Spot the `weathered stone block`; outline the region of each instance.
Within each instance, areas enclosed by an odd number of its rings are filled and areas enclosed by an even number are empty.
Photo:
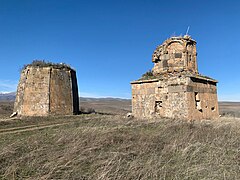
[[[33,66],[29,65],[22,70],[17,92],[16,98],[14,106],[14,112],[17,112],[18,115],[27,116],[44,116],[52,114],[60,114],[64,115],[77,114],[79,111],[79,101],[76,74],[75,70],[71,69],[70,67],[60,68],[54,66],[44,67]]]

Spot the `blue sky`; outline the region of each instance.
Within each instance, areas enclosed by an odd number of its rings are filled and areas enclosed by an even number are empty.
[[[203,0],[199,1],[187,0],[182,1],[178,0],[120,0],[116,1],[104,0],[99,1],[94,0],[0,0],[0,59],[1,63],[0,76],[0,92],[15,91],[19,79],[21,66],[30,63],[35,59],[43,59],[54,62],[65,62],[77,70],[78,83],[81,96],[100,97],[114,97],[131,98],[131,90],[130,81],[138,79],[143,74],[153,67],[151,56],[156,47],[172,35],[184,35],[189,25],[190,27],[189,34],[197,41],[198,61],[199,73],[213,77],[218,80],[218,94],[219,100],[240,101],[240,80],[239,71],[240,61],[240,32],[240,1],[232,0]]]

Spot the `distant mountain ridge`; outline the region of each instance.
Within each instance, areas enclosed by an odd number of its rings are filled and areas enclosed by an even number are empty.
[[[95,101],[131,101],[131,99],[116,98],[112,97],[100,98],[84,97],[80,97],[80,101],[92,102]]]
[[[113,97],[100,98],[84,97],[80,97],[80,101],[83,102],[91,102],[106,101],[130,101],[130,99],[115,98]],[[16,93],[17,92],[0,92],[0,101],[15,101]]]
[[[120,102],[131,101],[131,99],[118,98],[110,97],[102,98],[86,97],[81,97],[79,98],[81,102],[95,102],[102,101],[104,102],[108,101],[106,102],[116,101]],[[0,92],[0,101],[15,101],[16,93],[17,92]],[[239,104],[240,102],[224,101],[219,101],[219,103],[223,103],[221,104],[228,103]]]
[[[15,101],[16,93],[17,92],[0,92],[0,101]]]

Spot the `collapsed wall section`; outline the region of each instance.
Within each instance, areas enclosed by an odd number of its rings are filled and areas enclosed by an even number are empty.
[[[153,73],[155,75],[172,72],[190,71],[191,72],[196,73],[198,72],[197,63],[196,56],[197,58],[196,45],[196,41],[190,38],[190,36],[185,36],[183,37],[172,37],[163,42],[164,43],[157,47],[153,54],[152,58],[152,62],[154,62]]]

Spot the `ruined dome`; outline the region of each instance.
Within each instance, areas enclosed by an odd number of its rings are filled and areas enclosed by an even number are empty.
[[[180,36],[174,37],[172,37],[166,40],[160,45],[157,47],[152,56],[152,61],[154,64],[154,66],[152,70],[154,75],[158,75],[160,74],[177,72],[188,71],[196,74],[198,73],[197,64],[197,60],[196,41],[191,38],[190,36],[186,35],[184,37]]]

